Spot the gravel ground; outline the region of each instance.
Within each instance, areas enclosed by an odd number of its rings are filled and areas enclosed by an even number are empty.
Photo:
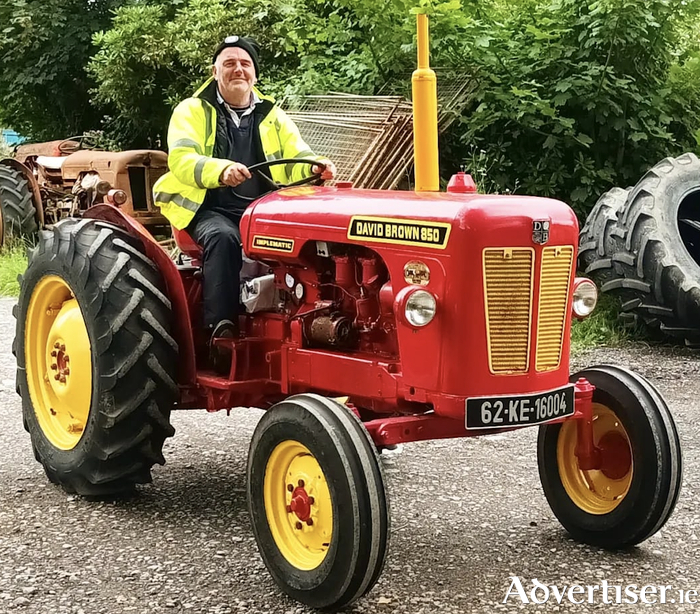
[[[244,483],[247,446],[261,411],[244,409],[231,413],[175,412],[173,421],[178,433],[166,445],[167,464],[154,470],[154,483],[143,488],[137,498],[120,502],[89,502],[67,494],[50,484],[32,456],[29,439],[22,427],[20,399],[14,392],[14,360],[10,351],[14,328],[10,299],[0,299],[0,494],[0,611],[52,614],[144,613],[300,613],[308,610],[282,596],[271,581],[258,554],[246,513]],[[559,606],[553,597],[545,604],[522,603],[513,593],[506,604],[502,603],[515,575],[530,595],[533,577],[547,585],[622,585],[648,585],[672,585],[666,597],[677,602],[654,605],[658,612],[693,611],[694,605],[678,603],[677,590],[700,590],[699,508],[700,424],[696,403],[700,395],[699,360],[687,351],[634,345],[622,349],[601,349],[576,359],[576,367],[605,362],[628,366],[644,374],[661,388],[671,406],[681,434],[685,459],[684,487],[676,511],[664,529],[639,547],[623,553],[610,553],[578,544],[569,539],[551,513],[540,488],[536,463],[536,429],[477,439],[417,443],[384,460],[391,504],[391,546],[384,573],[373,591],[347,611],[418,613],[488,612],[517,610],[586,612],[608,607],[597,592],[590,603],[575,605],[565,597]],[[614,605],[616,611],[631,612],[647,605]]]

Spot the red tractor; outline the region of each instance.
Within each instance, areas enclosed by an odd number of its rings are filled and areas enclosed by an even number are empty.
[[[247,496],[253,529],[264,562],[282,591],[309,606],[332,609],[351,603],[371,589],[383,569],[389,534],[389,515],[378,448],[401,442],[492,434],[539,424],[538,457],[542,487],[555,515],[576,540],[608,548],[624,548],[643,541],[664,526],[674,507],[681,485],[681,452],[674,422],[661,395],[646,379],[618,366],[597,366],[570,376],[568,355],[571,318],[588,316],[596,301],[595,285],[574,275],[579,224],[566,204],[543,198],[479,195],[461,174],[444,193],[357,190],[348,185],[291,187],[268,194],[251,204],[240,222],[245,254],[267,269],[243,288],[251,312],[240,318],[241,338],[216,340],[231,350],[231,368],[225,376],[207,369],[207,336],[201,325],[200,249],[180,232],[180,247],[190,258],[176,264],[139,223],[112,205],[98,204],[42,233],[21,285],[15,346],[24,419],[36,457],[50,480],[70,492],[91,496],[114,495],[149,481],[152,465],[164,463],[162,444],[174,432],[169,421],[171,409],[229,410],[243,405],[268,408],[255,430],[248,457]],[[431,136],[423,118],[421,80],[432,87],[424,61],[414,95],[417,134]],[[419,155],[417,173],[421,187],[426,166]],[[418,44],[424,44],[427,26],[422,22]]]

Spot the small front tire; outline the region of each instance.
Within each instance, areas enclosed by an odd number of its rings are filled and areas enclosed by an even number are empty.
[[[682,467],[680,444],[676,428],[665,401],[653,385],[644,378],[625,369],[610,366],[588,368],[572,376],[572,382],[584,377],[596,387],[593,396],[593,427],[594,443],[600,451],[600,469],[587,471],[579,468],[575,453],[577,441],[577,420],[540,426],[538,442],[538,462],[541,481],[545,495],[554,513],[567,531],[578,541],[605,548],[616,549],[633,546],[647,539],[664,525],[673,511],[681,487]]]
[[[257,426],[251,444],[248,462],[248,502],[254,532],[262,558],[276,583],[291,597],[311,607],[332,610],[348,605],[370,590],[377,580],[382,570],[388,543],[388,509],[380,463],[373,444],[362,424],[347,408],[330,399],[311,394],[292,396],[271,408]]]

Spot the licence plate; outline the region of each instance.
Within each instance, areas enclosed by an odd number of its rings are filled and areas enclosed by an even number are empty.
[[[523,395],[470,398],[466,399],[466,429],[481,429],[504,428],[544,423],[572,415],[574,411],[574,384],[547,392]]]

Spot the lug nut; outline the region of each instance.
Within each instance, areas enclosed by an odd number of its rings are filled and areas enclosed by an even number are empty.
[[[305,483],[303,479],[299,479],[298,482],[298,486],[302,488],[304,487]]]
[[[54,344],[54,348],[56,348],[56,349],[60,348],[60,344],[59,342],[55,342]]]
[[[309,518],[310,519],[307,519],[306,523],[308,526],[312,526],[313,524],[313,519]]]
[[[70,360],[69,355],[66,354],[64,357],[64,360],[67,364]]]
[[[51,366],[51,370],[57,370],[58,368],[57,364],[52,364]]]
[[[313,505],[315,502],[315,500],[313,496],[309,496],[308,499],[308,501],[309,505]]]
[[[63,352],[65,352],[66,347],[65,344],[61,344],[60,346],[60,350]]]
[[[51,352],[51,357],[56,357],[58,353],[55,350]]]
[[[293,492],[294,490],[294,486],[292,484],[288,484],[287,486],[287,490],[290,492]]]
[[[63,371],[64,375],[66,375],[66,376],[70,374],[70,370],[66,367]]]
[[[303,525],[302,524],[300,521],[297,521],[295,525],[295,526],[297,530],[301,530]]]
[[[60,376],[60,383],[66,383],[66,377],[64,376]]]
[[[292,511],[292,509],[290,505],[287,505],[286,507],[286,511],[287,513],[291,513]]]
[[[57,373],[54,377],[56,381],[60,380],[61,377],[60,374]]]

